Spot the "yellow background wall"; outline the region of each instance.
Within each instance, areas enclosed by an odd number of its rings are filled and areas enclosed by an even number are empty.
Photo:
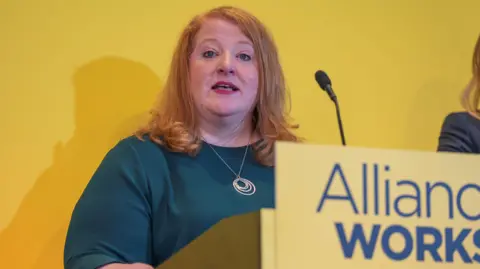
[[[479,32],[480,1],[414,0],[393,1],[369,0],[275,1],[271,0],[203,1],[154,1],[100,0],[66,1],[1,0],[0,5],[0,234],[0,258],[2,268],[62,268],[62,255],[64,236],[71,210],[83,187],[107,150],[121,137],[127,135],[143,119],[164,80],[172,51],[179,33],[190,17],[199,12],[219,4],[234,4],[248,9],[257,15],[269,26],[277,41],[293,99],[293,115],[302,126],[301,134],[314,143],[339,144],[339,137],[333,104],[315,82],[313,73],[318,69],[327,70],[340,101],[348,144],[358,146],[428,150],[434,150],[443,117],[450,111],[460,109],[458,101],[460,92],[470,77],[470,64],[474,43]]]

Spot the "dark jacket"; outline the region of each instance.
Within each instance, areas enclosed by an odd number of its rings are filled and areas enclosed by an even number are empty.
[[[442,125],[441,131],[438,142],[437,151],[442,152],[450,152],[473,153],[480,153],[480,120],[472,116],[466,112],[453,112],[446,116]]]

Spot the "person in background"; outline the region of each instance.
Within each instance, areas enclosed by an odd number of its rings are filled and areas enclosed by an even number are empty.
[[[223,6],[194,17],[182,33],[172,59],[169,75],[160,101],[154,109],[149,124],[135,134],[120,141],[108,152],[90,180],[73,210],[64,248],[64,265],[66,269],[82,268],[86,269],[153,268],[162,263],[221,219],[235,215],[274,207],[274,143],[279,140],[297,142],[302,140],[292,132],[299,127],[290,122],[287,106],[288,102],[285,81],[274,41],[265,27],[256,17],[239,8]]]
[[[463,93],[461,101],[463,108],[466,110],[462,112],[453,112],[446,116],[444,120],[438,142],[437,151],[442,152],[451,152],[472,153],[476,154],[480,153],[480,112],[478,107],[480,99],[480,36],[479,36],[474,50],[473,59],[473,65],[472,70],[473,74],[472,78]]]

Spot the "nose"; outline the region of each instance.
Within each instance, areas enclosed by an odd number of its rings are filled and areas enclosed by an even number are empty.
[[[231,57],[230,53],[227,52],[223,54],[219,62],[217,72],[223,74],[227,75],[230,74],[235,74],[235,70],[233,64],[232,55]]]

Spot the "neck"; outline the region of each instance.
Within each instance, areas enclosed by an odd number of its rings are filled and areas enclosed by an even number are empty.
[[[246,145],[257,140],[259,136],[256,132],[253,134],[253,129],[251,117],[247,117],[236,121],[230,121],[226,119],[222,120],[205,120],[201,122],[200,128],[201,134],[205,142],[215,145],[220,146],[237,147]]]

